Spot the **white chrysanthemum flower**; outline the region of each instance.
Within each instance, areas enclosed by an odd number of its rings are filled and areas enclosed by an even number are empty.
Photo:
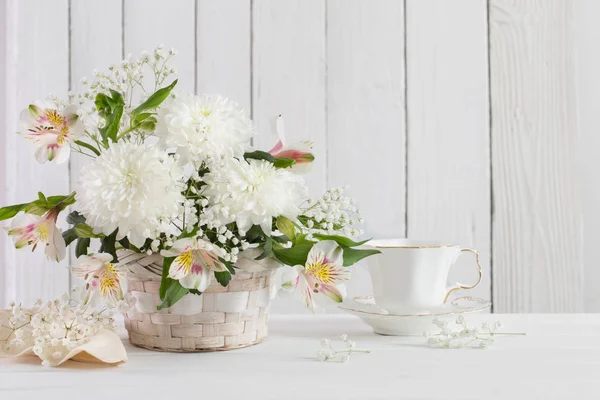
[[[211,216],[220,216],[222,223],[236,222],[239,230],[244,233],[253,225],[259,225],[267,235],[271,233],[273,218],[282,215],[294,220],[300,213],[299,205],[307,199],[308,191],[302,177],[284,169],[275,168],[272,163],[262,160],[246,160],[232,159],[207,174],[204,179],[207,184],[207,188],[204,193],[208,198],[211,205],[204,211]]]
[[[226,98],[219,96],[198,96],[190,94],[182,94],[168,103],[159,113],[157,129],[157,134],[161,139],[161,143],[167,148],[176,148],[177,153],[182,155],[184,161],[190,160],[199,163],[203,161],[224,157],[241,157],[244,153],[254,132],[252,122],[238,104]]]
[[[182,172],[172,158],[158,148],[147,144],[140,145],[127,142],[118,142],[113,145],[86,168],[81,176],[77,199],[79,210],[86,218],[86,222],[93,227],[95,232],[108,235],[118,228],[118,240],[126,235],[135,246],[142,246],[147,238],[154,239],[182,212],[184,199],[181,193]]]

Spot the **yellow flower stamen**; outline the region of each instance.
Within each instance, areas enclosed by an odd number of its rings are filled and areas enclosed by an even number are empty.
[[[331,264],[327,263],[318,262],[314,264],[309,264],[306,268],[306,273],[312,276],[317,280],[328,285],[336,283],[331,273],[332,271]]]
[[[111,263],[105,263],[105,269],[101,275],[100,286],[100,292],[104,298],[113,291],[119,287],[119,282],[116,270]]]
[[[193,262],[193,252],[191,249],[180,254],[177,258],[178,264],[181,265],[184,272],[187,275],[191,270]]]
[[[49,234],[49,224],[47,223],[43,223],[36,227],[36,229],[37,235],[39,239],[45,242],[49,241],[48,240]]]
[[[65,127],[66,127],[66,121],[64,117],[59,114],[56,110],[48,109],[47,108],[44,112],[45,116],[54,127],[61,130]]]

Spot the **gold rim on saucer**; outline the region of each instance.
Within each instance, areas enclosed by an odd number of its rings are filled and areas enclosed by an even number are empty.
[[[393,314],[389,313],[385,314],[380,312],[372,312],[356,309],[342,305],[337,306],[342,310],[361,314],[376,317],[432,317],[446,315],[450,315],[483,311],[489,309],[492,305],[491,301],[486,300],[469,296],[463,296],[455,299],[449,304],[457,308],[446,312],[438,313],[403,314]],[[368,306],[377,306],[372,296],[358,296],[353,298],[354,303],[359,303],[359,300],[370,300],[374,302],[371,304],[362,303]],[[465,301],[472,302],[480,305],[477,307],[470,307],[462,308],[457,304],[460,300]],[[381,311],[385,311],[382,308]]]

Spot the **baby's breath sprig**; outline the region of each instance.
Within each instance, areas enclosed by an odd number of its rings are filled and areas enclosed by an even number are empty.
[[[363,221],[353,199],[346,195],[347,186],[342,187],[329,189],[320,199],[309,201],[303,208],[303,212],[299,219],[302,223],[307,234],[310,240],[313,234],[342,235],[353,237],[358,236],[364,232],[355,226]]]
[[[474,347],[485,348],[494,343],[496,335],[525,335],[525,333],[521,333],[499,332],[503,325],[498,321],[492,324],[484,322],[478,327],[469,327],[466,319],[463,315],[459,315],[454,322],[454,326],[451,326],[449,320],[442,320],[435,318],[431,322],[440,329],[437,331],[424,332],[424,336],[428,338],[428,343],[430,347],[443,348],[457,348]]]
[[[370,350],[358,349],[356,347],[356,343],[350,340],[346,334],[341,334],[340,339],[345,348],[341,349],[334,349],[330,340],[325,338],[321,340],[321,349],[317,353],[317,359],[320,361],[333,361],[346,363],[350,361],[352,353],[370,353]]]

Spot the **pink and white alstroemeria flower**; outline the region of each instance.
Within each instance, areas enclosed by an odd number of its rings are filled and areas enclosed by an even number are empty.
[[[37,146],[35,154],[37,161],[44,164],[47,161],[55,161],[59,164],[67,161],[70,153],[70,143],[83,132],[84,128],[82,123],[76,113],[77,107],[72,105],[66,107],[61,111],[57,110],[53,105],[43,106],[33,104],[21,112],[21,122],[25,131],[22,133]]]
[[[66,256],[66,245],[60,230],[56,226],[57,217],[59,212],[55,210],[50,210],[43,216],[25,213],[19,214],[13,219],[9,228],[7,229],[8,235],[14,236],[14,242],[17,249],[23,248],[29,245],[33,245],[34,251],[40,242],[45,245],[45,254],[49,260],[60,261]]]
[[[335,241],[327,240],[316,243],[312,248],[308,255],[307,261],[305,266],[299,265],[293,268],[285,268],[282,278],[282,288],[288,290],[298,290],[307,307],[314,311],[318,302],[322,299],[339,303],[343,301],[345,289],[342,283],[350,278],[350,273],[348,269],[343,266],[343,251]]]
[[[87,294],[85,300],[86,305],[98,293],[105,303],[111,305],[115,305],[120,301],[124,299],[124,290],[121,283],[126,277],[126,270],[118,265],[112,264],[113,256],[105,253],[100,253],[91,255],[83,255],[78,258],[78,265],[71,267],[72,271],[77,275],[85,280]]]
[[[292,167],[293,172],[306,172],[310,170],[311,163],[314,161],[314,156],[312,153],[312,142],[306,141],[300,142],[290,145],[285,145],[285,135],[282,115],[277,117],[276,126],[276,130],[279,137],[279,141],[275,145],[268,153],[277,158],[287,158],[292,159],[296,162]]]
[[[161,255],[165,257],[175,257],[169,269],[168,277],[179,281],[184,288],[193,289],[203,292],[210,284],[213,272],[221,272],[228,271],[227,267],[218,259],[224,255],[224,251],[210,242],[201,239],[193,238],[184,238],[175,241],[171,249],[161,251]]]

